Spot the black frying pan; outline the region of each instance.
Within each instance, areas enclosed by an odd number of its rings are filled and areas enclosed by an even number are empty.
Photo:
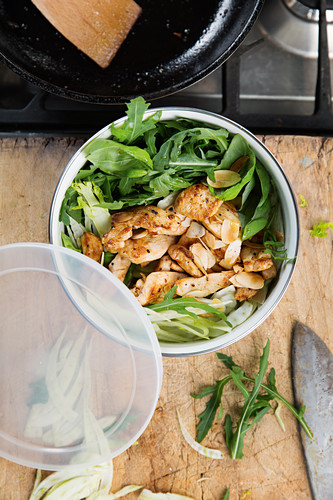
[[[142,14],[108,68],[103,70],[58,33],[29,0],[0,0],[0,59],[22,77],[50,92],[77,100],[98,103],[118,103],[127,101],[131,98],[140,95],[148,99],[161,97],[179,90],[203,78],[225,61],[238,46],[252,26],[259,13],[263,0],[136,0],[142,8]]]

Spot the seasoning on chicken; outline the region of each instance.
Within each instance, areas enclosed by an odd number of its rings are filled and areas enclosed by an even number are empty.
[[[125,278],[129,268],[131,264],[131,262],[127,257],[120,254],[117,254],[114,258],[110,263],[108,267],[108,268],[119,280],[124,281]]]
[[[156,234],[179,235],[185,233],[189,224],[185,222],[185,217],[170,210],[165,210],[153,205],[146,206],[141,206],[135,207],[127,211],[118,213],[112,216],[112,222],[127,222],[133,229],[142,228],[146,229]]]
[[[84,252],[92,251],[91,246],[97,247],[95,260],[100,260],[103,242],[105,250],[118,254],[109,265],[109,270],[123,282],[131,264],[149,265],[153,271],[141,279],[137,279],[131,290],[142,305],[160,302],[173,285],[177,285],[176,296],[204,298],[232,284],[236,287],[235,298],[239,302],[252,298],[263,286],[265,280],[275,277],[277,272],[271,256],[266,252],[260,235],[260,241],[241,241],[241,225],[237,211],[233,203],[221,201],[211,195],[206,185],[196,184],[179,193],[173,205],[163,209],[152,205],[136,207],[111,215],[111,230],[102,237],[102,244],[93,234],[85,233],[83,244]]]
[[[244,266],[244,270],[248,272],[254,272],[263,271],[273,266],[273,262],[270,254],[266,252],[264,247],[252,248],[248,246],[243,245],[241,252],[241,258],[243,262]]]
[[[202,277],[198,278],[187,278],[181,279],[175,283],[177,286],[176,294],[181,296],[200,297],[205,297],[223,288],[227,287],[230,283],[229,279],[235,274],[234,271],[223,271],[219,273],[212,273]]]
[[[81,237],[81,241],[83,254],[89,257],[98,262],[100,262],[103,251],[103,246],[101,240],[96,236],[92,233],[88,232],[84,232],[84,233]]]
[[[176,212],[197,221],[203,221],[214,215],[222,204],[223,202],[212,195],[209,190],[208,187],[202,184],[196,184],[187,188],[180,193],[174,203],[174,208]]]
[[[170,246],[168,250],[170,257],[174,260],[180,265],[182,269],[192,276],[198,277],[202,276],[202,273],[197,266],[194,261],[194,256],[190,250],[183,246],[178,244],[173,244],[175,245]]]
[[[129,239],[132,235],[132,228],[130,224],[126,223],[113,223],[111,215],[111,227],[108,233],[104,234],[102,238],[102,242],[106,250],[112,253],[117,253],[120,249],[124,247],[125,241]]]
[[[254,296],[258,291],[258,290],[242,287],[238,287],[240,288],[236,288],[235,297],[234,295],[235,300],[239,301],[240,302],[247,300]]]
[[[148,275],[146,279],[139,279],[136,283],[132,291],[137,298],[141,305],[144,305],[161,302],[166,294],[178,280],[186,276],[184,273],[161,271],[159,272],[153,272]]]
[[[169,255],[164,255],[159,261],[156,268],[155,267],[155,271],[171,271],[171,270],[183,273],[184,270],[177,263],[171,259]]]
[[[188,224],[183,216],[166,210],[161,209],[152,205],[135,207],[127,211],[115,213],[111,217],[111,229],[103,236],[102,241],[106,249],[112,253],[120,251],[125,245],[125,241],[131,238],[134,230],[141,228],[145,229],[152,233],[176,236],[182,234],[187,231]]]
[[[264,279],[265,280],[272,279],[276,277],[277,273],[277,269],[275,264],[273,262],[273,265],[267,269],[263,270],[261,273]]]
[[[160,234],[156,235],[149,233],[142,238],[136,239],[129,239],[124,242],[124,246],[120,251],[121,255],[126,256],[132,262],[136,264],[147,263],[159,259],[167,252],[168,248],[176,242],[177,237],[168,235]]]

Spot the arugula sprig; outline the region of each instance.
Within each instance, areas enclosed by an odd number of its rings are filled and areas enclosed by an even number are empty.
[[[227,413],[224,426],[226,434],[226,443],[230,452],[231,459],[242,458],[243,454],[244,438],[248,430],[261,420],[266,413],[272,408],[270,401],[277,400],[284,404],[293,414],[300,423],[309,437],[312,439],[313,435],[304,418],[305,407],[304,405],[298,410],[289,403],[278,391],[276,387],[275,368],[271,369],[268,376],[268,383],[262,383],[268,368],[268,360],[270,345],[269,338],[260,359],[258,374],[254,378],[248,377],[241,368],[235,363],[231,357],[221,353],[217,353],[218,357],[230,371],[230,374],[222,379],[217,381],[215,385],[204,389],[200,394],[191,396],[195,398],[201,398],[210,395],[210,398],[206,404],[206,408],[199,416],[199,422],[197,426],[197,441],[201,442],[207,434],[212,426],[219,408],[220,408],[218,419],[223,416],[222,398],[224,388],[229,382],[233,381],[237,388],[241,391],[244,401],[240,416],[237,421],[235,431],[231,416]],[[251,389],[244,385],[244,381],[253,385]]]
[[[270,254],[274,259],[282,261],[293,262],[296,260],[296,257],[293,258],[287,257],[287,250],[285,247],[283,242],[278,241],[276,234],[270,229],[265,229],[263,239],[263,244],[265,248],[265,252]]]
[[[231,323],[227,319],[226,315],[222,312],[210,305],[202,302],[194,298],[189,297],[185,297],[173,298],[175,293],[176,293],[177,285],[174,285],[164,297],[163,301],[158,303],[147,306],[146,307],[153,310],[158,312],[165,310],[173,310],[181,314],[187,315],[197,319],[198,315],[188,309],[189,308],[193,308],[198,309],[217,316],[225,322],[228,326],[232,327]]]

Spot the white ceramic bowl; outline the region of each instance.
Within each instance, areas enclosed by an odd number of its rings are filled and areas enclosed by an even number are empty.
[[[185,118],[205,123],[212,126],[225,128],[232,134],[240,133],[246,139],[258,158],[268,171],[276,186],[280,198],[284,229],[284,239],[289,257],[297,256],[299,244],[299,224],[297,206],[290,184],[282,168],[271,152],[252,134],[240,125],[228,119],[207,111],[190,108],[183,108],[170,107],[150,109],[145,113],[145,117],[155,113],[158,109],[162,110],[162,120],[170,120],[178,118]],[[187,356],[206,353],[220,349],[240,340],[260,325],[272,312],[278,304],[289,285],[295,266],[296,260],[292,262],[283,262],[275,279],[271,285],[265,301],[254,313],[251,317],[228,333],[216,338],[208,340],[203,340],[181,344],[177,343],[160,343],[162,354],[168,356]],[[61,245],[61,232],[64,226],[59,221],[59,214],[63,198],[67,189],[80,169],[85,165],[86,159],[82,151],[88,143],[97,138],[107,138],[111,136],[109,124],[97,133],[83,145],[68,163],[60,179],[55,192],[51,208],[49,226],[50,242],[56,245]],[[123,117],[115,122],[119,124],[128,118]]]

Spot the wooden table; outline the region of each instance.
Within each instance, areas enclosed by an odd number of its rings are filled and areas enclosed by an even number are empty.
[[[163,386],[154,416],[138,443],[114,460],[115,472],[113,490],[130,483],[141,484],[155,491],[170,491],[191,496],[197,499],[214,500],[223,498],[226,488],[230,486],[231,500],[245,498],[249,500],[303,500],[311,498],[296,420],[283,408],[282,414],[286,429],[283,433],[272,411],[246,436],[243,460],[231,460],[228,455],[221,424],[217,422],[204,442],[207,446],[220,447],[225,453],[225,459],[213,461],[194,452],[182,438],[176,418],[176,407],[180,410],[188,430],[195,436],[195,417],[204,409],[204,401],[192,399],[190,394],[224,376],[226,372],[214,353],[195,357],[163,360],[164,369]],[[308,208],[300,208],[301,244],[298,263],[291,284],[281,302],[265,323],[243,340],[224,350],[251,374],[256,370],[260,354],[267,338],[271,339],[270,364],[276,368],[278,389],[288,400],[293,401],[290,368],[291,334],[295,320],[300,320],[315,330],[333,350],[332,326],[333,322],[332,232],[324,239],[310,237],[308,229],[319,220],[333,221],[333,139],[295,137],[263,136],[263,141],[281,162],[290,180],[297,198],[302,194],[308,202]],[[57,139],[36,138],[0,139],[0,244],[29,241],[48,242],[48,216],[53,192],[64,167],[69,159],[81,144],[81,140],[65,138]],[[28,500],[34,479],[34,470],[0,459],[0,500]],[[238,393],[229,387],[224,396],[225,409],[237,406],[241,399]]]

